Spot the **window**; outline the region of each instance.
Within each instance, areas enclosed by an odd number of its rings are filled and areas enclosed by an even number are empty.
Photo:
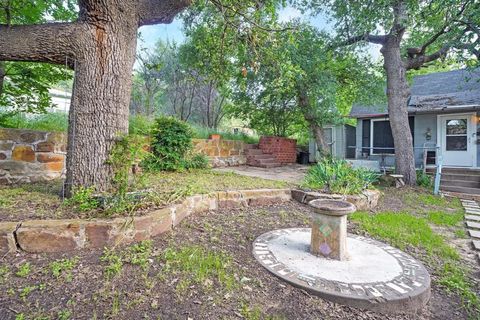
[[[467,132],[467,119],[452,119],[446,120],[446,151],[467,151],[467,139],[468,141]]]
[[[393,137],[391,129],[389,120],[372,120],[371,127],[372,132],[371,137],[371,142],[372,154],[394,154],[394,146]]]

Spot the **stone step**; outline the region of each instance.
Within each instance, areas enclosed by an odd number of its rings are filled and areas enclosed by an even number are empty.
[[[270,159],[275,159],[272,155],[266,154],[259,154],[257,155],[248,155],[247,158],[249,160],[253,160]]]
[[[278,162],[275,158],[271,157],[269,158],[264,158],[258,159],[257,158],[258,162],[263,163],[278,163]]]
[[[261,155],[263,155],[264,154],[262,150],[260,149],[246,149],[245,152],[246,156]]]
[[[480,195],[480,188],[461,187],[455,186],[441,186],[440,190],[441,189],[443,191],[448,191],[452,192],[465,194]]]
[[[475,248],[475,249],[480,251],[480,241],[478,240],[472,240],[473,247]]]
[[[279,163],[267,163],[265,164],[261,164],[255,165],[256,167],[265,168],[272,168],[281,166],[281,164]]]
[[[245,144],[244,148],[247,150],[250,149],[256,149],[260,148],[258,146],[258,144]]]
[[[478,215],[465,215],[465,219],[467,220],[476,221],[480,222],[480,214]]]
[[[466,224],[468,228],[476,229],[480,229],[480,223],[476,222],[468,221],[466,221]]]
[[[475,238],[480,239],[480,231],[474,230],[469,230],[471,229],[467,230],[469,234],[472,238]]]

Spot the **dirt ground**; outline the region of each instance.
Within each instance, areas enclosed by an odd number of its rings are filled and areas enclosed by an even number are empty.
[[[145,259],[123,258],[123,264],[115,267],[115,258],[108,260],[101,251],[86,251],[62,255],[31,255],[23,253],[4,257],[0,264],[0,319],[327,319],[467,319],[466,315],[457,296],[449,294],[437,285],[433,276],[432,298],[426,307],[418,314],[385,315],[343,306],[320,299],[281,281],[260,266],[252,256],[252,241],[264,232],[280,228],[308,226],[308,207],[292,202],[281,205],[258,208],[249,208],[211,212],[189,217],[174,231],[154,239]],[[196,271],[209,267],[199,263],[192,252],[189,264],[169,264],[164,252],[179,252],[183,247],[221,255],[211,268],[224,271],[222,278],[214,272],[198,281]],[[72,266],[66,266],[54,275],[53,260],[75,261]],[[120,247],[115,249],[113,256],[128,257],[129,247]],[[409,253],[421,259],[423,255],[418,249],[412,248]],[[348,231],[357,233],[356,228],[351,224]],[[31,264],[27,273],[25,266],[26,262]],[[119,271],[115,276],[108,276],[113,271]],[[229,285],[225,279],[234,279]]]

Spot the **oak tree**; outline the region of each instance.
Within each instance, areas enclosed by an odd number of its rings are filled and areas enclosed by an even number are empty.
[[[406,182],[411,185],[415,184],[416,178],[413,143],[408,124],[407,104],[410,94],[407,78],[407,70],[418,69],[427,64],[443,57],[455,50],[467,50],[478,56],[479,40],[480,2],[473,0],[396,0],[372,1],[354,0],[350,1],[336,0],[297,0],[296,3],[315,12],[321,11],[331,16],[336,28],[336,46],[348,46],[356,44],[373,43],[381,46],[387,83],[388,110],[396,154],[396,171],[404,176]]]

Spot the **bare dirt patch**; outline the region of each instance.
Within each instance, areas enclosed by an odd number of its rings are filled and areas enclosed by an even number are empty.
[[[154,239],[149,250],[145,250],[146,254],[132,255],[132,247],[118,247],[107,255],[99,251],[84,251],[71,255],[29,255],[20,253],[13,257],[4,258],[0,265],[0,319],[12,319],[21,314],[27,319],[42,317],[46,319],[140,319],[375,319],[466,319],[458,297],[446,293],[434,283],[432,289],[433,296],[430,302],[419,315],[384,315],[330,303],[284,283],[259,266],[251,254],[253,239],[270,230],[291,227],[304,227],[308,225],[309,209],[305,206],[291,202],[282,205],[267,207],[217,211],[190,217],[183,221],[175,231]],[[55,274],[51,263],[55,261],[63,267]],[[417,250],[408,250],[410,254],[422,259]]]

